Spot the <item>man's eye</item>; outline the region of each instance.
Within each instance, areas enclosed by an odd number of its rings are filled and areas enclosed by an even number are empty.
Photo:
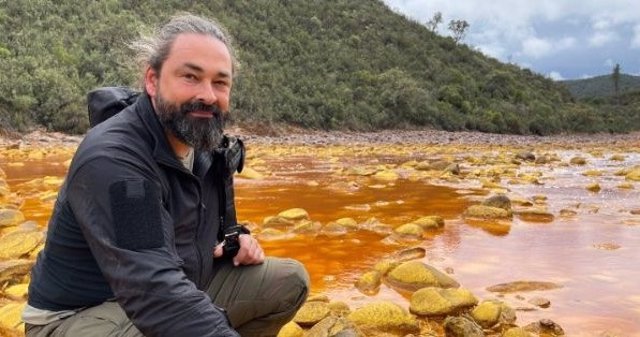
[[[197,76],[196,76],[192,74],[185,74],[184,77],[188,80],[194,81],[197,80]]]

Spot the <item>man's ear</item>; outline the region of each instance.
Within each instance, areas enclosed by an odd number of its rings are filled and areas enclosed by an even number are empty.
[[[146,91],[149,95],[151,97],[155,97],[157,93],[158,81],[158,75],[156,71],[151,67],[147,67],[144,78],[144,83]]]

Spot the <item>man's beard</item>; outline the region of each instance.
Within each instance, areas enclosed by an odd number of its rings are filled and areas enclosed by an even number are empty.
[[[178,105],[163,99],[163,98],[158,92],[155,102],[157,113],[162,124],[168,130],[177,138],[181,141],[197,150],[204,151],[211,151],[219,147],[222,142],[226,114],[217,105],[208,105],[198,101],[192,101]],[[188,116],[190,112],[197,112],[195,111],[210,112],[213,118],[200,118]]]

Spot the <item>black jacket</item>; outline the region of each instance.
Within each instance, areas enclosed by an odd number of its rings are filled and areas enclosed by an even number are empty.
[[[120,113],[90,130],[76,152],[66,179],[60,191],[49,225],[46,244],[33,269],[29,293],[29,304],[40,309],[57,310],[74,309],[96,305],[114,297],[138,329],[147,336],[239,336],[230,326],[223,311],[214,306],[204,291],[213,277],[213,250],[218,240],[221,221],[235,221],[231,175],[220,153],[196,153],[193,174],[186,169],[173,153],[147,95],[142,95],[135,103]],[[219,195],[223,181],[229,194],[225,203]]]

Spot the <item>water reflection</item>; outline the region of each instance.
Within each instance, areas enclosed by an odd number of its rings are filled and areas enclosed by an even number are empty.
[[[340,236],[317,235],[299,235],[282,241],[263,241],[263,246],[270,255],[292,257],[302,261],[310,272],[313,291],[357,305],[373,300],[388,299],[406,304],[407,299],[384,285],[375,297],[362,296],[353,286],[354,281],[377,262],[404,247],[417,245],[427,249],[423,261],[447,272],[480,299],[496,298],[485,288],[495,284],[519,280],[549,281],[563,286],[559,289],[506,295],[502,298],[515,308],[534,309],[528,300],[539,295],[551,301],[551,308],[518,312],[518,324],[523,325],[542,318],[550,318],[558,322],[570,336],[596,336],[603,331],[626,336],[640,336],[640,270],[637,256],[640,245],[640,215],[630,213],[640,208],[638,186],[630,190],[617,187],[625,178],[613,174],[622,168],[640,164],[640,154],[628,151],[622,163],[609,160],[609,153],[599,157],[575,150],[558,150],[554,154],[564,162],[578,153],[587,158],[587,166],[576,166],[560,163],[515,166],[499,151],[474,148],[409,147],[392,150],[388,147],[330,147],[326,148],[255,146],[247,164],[265,174],[265,180],[236,179],[238,216],[240,220],[260,226],[264,218],[289,208],[300,207],[307,210],[312,220],[325,224],[347,216],[361,223],[375,218],[380,222],[395,227],[426,215],[439,215],[447,220],[444,230],[427,232],[421,242],[403,243],[384,241],[385,235],[363,230]],[[21,165],[11,165],[4,158],[0,165],[13,192],[17,192],[26,218],[45,226],[53,205],[52,188],[42,177],[64,177],[70,153],[38,160],[20,159]],[[464,219],[461,215],[465,209],[493,192],[481,187],[478,176],[488,177],[487,170],[496,170],[500,187],[511,195],[519,195],[547,211],[552,217],[515,216],[512,221],[481,221]],[[433,173],[414,170],[412,165],[423,160],[437,158],[457,159],[463,167],[463,177],[442,177]],[[371,172],[392,168],[399,178],[390,180],[376,179]],[[541,184],[522,183],[514,180],[522,173],[536,177]],[[602,187],[601,193],[587,192],[583,186],[596,180]],[[595,178],[581,174],[588,169],[602,170],[605,175]],[[560,216],[562,210],[569,210],[570,216]],[[534,200],[535,195],[546,197]]]

